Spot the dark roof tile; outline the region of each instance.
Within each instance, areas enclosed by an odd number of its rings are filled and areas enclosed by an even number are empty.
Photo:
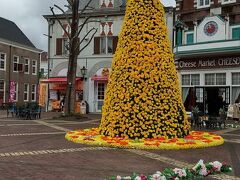
[[[35,46],[33,44],[27,37],[19,28],[15,23],[6,19],[0,17],[0,38],[10,41],[14,42],[27,46],[35,48]]]

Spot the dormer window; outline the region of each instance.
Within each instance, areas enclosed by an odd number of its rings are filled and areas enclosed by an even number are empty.
[[[198,0],[197,7],[197,8],[201,8],[210,7],[210,0]]]
[[[222,4],[224,4],[235,3],[237,1],[235,0],[222,0]]]

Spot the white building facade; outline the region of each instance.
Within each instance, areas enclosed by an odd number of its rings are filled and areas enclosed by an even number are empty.
[[[182,88],[182,97],[185,104],[185,108],[190,111],[193,106],[198,106],[203,113],[214,115],[218,115],[220,108],[227,108],[228,105],[239,101],[240,95],[240,17],[236,9],[240,7],[239,2],[233,1],[226,1],[222,0],[214,1],[208,1],[192,0],[177,0],[174,40],[174,50],[176,64],[179,72]]]
[[[93,39],[84,51],[78,56],[77,77],[82,77],[81,70],[83,67],[87,68],[87,72],[84,78],[80,78],[81,89],[77,90],[77,101],[85,100],[88,105],[88,111],[91,113],[100,113],[102,109],[103,101],[108,79],[108,75],[111,70],[112,59],[116,48],[123,21],[126,6],[126,2],[122,0],[110,0],[106,1],[100,0],[98,1],[93,1],[91,5],[95,10],[86,12],[87,17],[90,13],[92,17],[91,20],[96,21],[85,25],[83,32],[79,37],[80,41],[86,34],[93,27],[98,29]],[[64,32],[57,21],[55,20],[54,16],[48,15],[43,17],[47,19],[49,27],[49,62],[50,72],[49,76],[53,83],[55,77],[67,77],[68,59],[68,53],[64,45],[68,40]],[[172,40],[173,30],[174,9],[171,6],[166,9],[166,20],[169,30],[169,35],[170,41]],[[46,99],[52,99],[51,94],[56,93],[63,95],[64,91],[60,90],[60,93],[55,89],[50,87],[50,97]],[[65,28],[68,30],[69,26],[63,16],[59,14],[59,17],[63,23]],[[81,46],[83,46],[91,39],[86,39]],[[79,2],[84,4],[88,1]],[[82,18],[79,23],[84,22]]]

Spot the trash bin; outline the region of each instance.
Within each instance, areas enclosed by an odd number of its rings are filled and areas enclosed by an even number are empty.
[[[81,101],[80,112],[82,114],[86,114],[86,102],[85,101]]]

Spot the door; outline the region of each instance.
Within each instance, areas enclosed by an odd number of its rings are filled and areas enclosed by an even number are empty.
[[[97,82],[96,85],[96,90],[95,94],[96,92],[96,98],[95,96],[96,100],[96,112],[102,112],[102,108],[104,100],[106,88],[106,82]]]
[[[228,106],[230,102],[230,87],[207,87],[205,88],[207,93],[206,106],[207,106],[206,109],[208,110],[208,114],[213,115],[219,115],[219,110],[222,108],[227,109]]]
[[[205,105],[206,99],[206,92],[204,87],[195,87],[195,91],[196,95],[195,94],[196,98],[196,105],[199,109],[201,112],[205,113],[206,109]]]

